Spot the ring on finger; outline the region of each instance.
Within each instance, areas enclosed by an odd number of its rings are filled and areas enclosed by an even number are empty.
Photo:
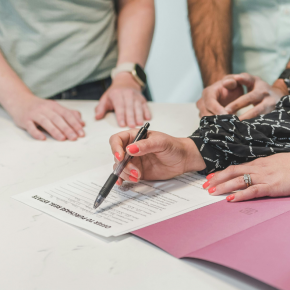
[[[252,185],[252,182],[250,174],[244,174],[243,179],[244,177],[244,181],[247,187],[247,188]]]

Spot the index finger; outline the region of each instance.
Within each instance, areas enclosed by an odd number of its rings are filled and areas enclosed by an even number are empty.
[[[129,130],[125,131],[115,134],[110,137],[109,141],[111,148],[111,150],[115,157],[120,161],[122,161],[125,155],[125,149],[127,145],[132,143],[138,131],[137,129],[131,129],[133,130]]]
[[[233,114],[237,112],[239,110],[252,104],[255,104],[262,100],[261,99],[259,95],[255,94],[252,92],[250,92],[240,97],[229,104],[224,108],[230,113]]]

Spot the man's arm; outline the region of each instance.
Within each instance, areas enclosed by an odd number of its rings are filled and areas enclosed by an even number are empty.
[[[118,58],[117,65],[127,62],[137,63],[144,68],[149,52],[154,31],[155,17],[154,0],[118,0]],[[141,87],[129,72],[122,72],[117,75],[113,81],[112,85],[102,97],[99,104],[96,108],[96,119],[102,119],[106,112],[111,110],[115,110],[116,115],[119,125],[133,127],[143,124],[144,119],[150,119],[150,113],[145,100],[141,93]]]
[[[192,39],[195,52],[198,61],[202,76],[204,87],[206,87],[221,79],[227,74],[231,73],[231,56],[232,46],[231,42],[232,40],[231,31],[232,23],[231,0],[187,0],[188,4],[189,21],[190,21]]]

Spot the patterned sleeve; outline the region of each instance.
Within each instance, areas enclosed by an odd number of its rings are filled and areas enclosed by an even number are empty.
[[[200,127],[190,137],[196,144],[206,164],[206,170],[202,172],[205,174],[224,169],[229,166],[251,161],[260,157],[265,157],[277,153],[290,152],[290,95],[284,97],[277,104],[275,109],[271,113],[259,116],[248,120],[240,121],[238,117],[234,115],[226,115],[203,117],[200,122]]]

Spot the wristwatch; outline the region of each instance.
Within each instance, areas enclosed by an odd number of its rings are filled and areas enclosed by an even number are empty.
[[[289,94],[290,92],[290,68],[286,69],[285,69],[279,77],[279,79],[283,79],[288,89]]]
[[[127,72],[131,73],[134,78],[139,85],[141,86],[142,90],[144,90],[146,86],[147,78],[145,73],[141,66],[137,64],[133,63],[123,63],[119,65],[116,68],[112,69],[111,73],[111,77],[113,80],[116,76],[118,74],[122,72]]]

